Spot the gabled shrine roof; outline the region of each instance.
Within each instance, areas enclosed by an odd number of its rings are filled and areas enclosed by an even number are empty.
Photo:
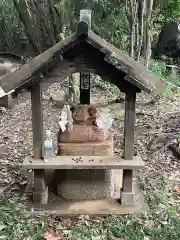
[[[102,60],[106,65],[102,66],[110,66],[111,78],[115,72],[116,78],[113,83],[121,89],[120,86],[125,82],[137,88],[146,92],[150,92],[154,91],[161,94],[166,84],[163,80],[155,75],[140,64],[128,56],[96,34],[88,28],[88,24],[84,22],[79,22],[77,32],[64,40],[58,43],[41,54],[34,58],[29,61],[18,69],[12,73],[0,79],[0,86],[6,94],[14,89],[17,93],[20,89],[29,87],[33,84],[38,81],[43,81],[43,77],[40,77],[42,73],[44,76],[48,75],[48,72],[55,66],[63,64],[64,59],[70,60],[70,54],[66,55],[67,52],[71,53],[76,46],[90,46],[90,48],[95,50],[98,55],[102,56]],[[82,55],[86,48],[83,48],[78,52],[76,58],[80,54]],[[90,59],[90,49],[86,53],[87,61]],[[119,72],[119,76],[123,76],[123,80],[117,77]],[[100,60],[97,60],[96,65],[98,65]],[[96,56],[93,57],[96,59]]]

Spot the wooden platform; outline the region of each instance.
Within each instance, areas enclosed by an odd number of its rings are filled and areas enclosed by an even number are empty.
[[[108,156],[56,156],[53,161],[47,163],[42,160],[44,159],[35,159],[30,157],[26,157],[25,161],[23,162],[22,166],[28,169],[121,169],[132,170],[139,169],[144,167],[144,163],[140,156],[135,156],[133,160],[125,160],[121,158],[118,156],[112,156],[114,157]]]
[[[75,215],[77,216],[82,214],[83,215],[99,216],[112,215],[110,214],[116,215],[132,213],[137,212],[147,212],[148,208],[143,196],[136,183],[134,184],[135,194],[136,192],[135,199],[135,206],[124,206],[119,203],[120,193],[119,191],[122,186],[122,170],[116,170],[116,178],[115,195],[110,199],[95,200],[87,201],[65,201],[56,196],[51,192],[49,192],[49,200],[47,205],[33,204],[31,200],[29,200],[27,206],[28,206],[27,210],[31,210],[33,207],[33,214],[42,214],[46,213],[49,214],[53,214],[57,216],[71,216]]]

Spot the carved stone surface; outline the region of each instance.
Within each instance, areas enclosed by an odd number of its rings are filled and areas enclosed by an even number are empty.
[[[103,131],[99,129],[96,127],[88,125],[79,125],[75,124],[77,125],[73,125],[73,130],[70,132],[69,133],[67,129],[64,133],[61,133],[60,135],[59,142],[62,143],[68,143],[66,142],[72,143],[76,143],[93,142],[91,141],[98,142],[102,142],[106,140],[106,138]]]
[[[58,138],[58,152],[61,156],[65,155],[80,156],[114,156],[113,147],[113,138],[109,133],[108,140],[102,129],[101,131],[96,124],[96,119],[97,109],[90,105],[78,105],[71,108],[73,121],[73,127],[72,131],[68,132],[67,129],[65,132],[59,131]],[[68,170],[55,170],[55,180],[57,188],[57,193],[62,199],[69,200],[91,200],[109,198],[114,194],[114,170],[110,170],[100,169],[73,170],[66,169]]]
[[[69,155],[90,156],[112,156],[113,154],[113,140],[111,136],[110,135],[109,139],[103,142],[93,142],[75,143],[59,143],[60,154],[63,155]]]
[[[104,134],[103,130],[99,129],[96,124],[96,118],[97,110],[94,106],[88,105],[78,105],[76,106],[71,108],[73,121],[73,127],[72,131],[69,132],[66,128],[65,132],[59,131],[58,136],[58,142],[61,143],[65,143],[70,142],[68,143],[80,142],[84,143],[85,142],[102,142],[106,140],[105,134]]]
[[[114,192],[114,170],[99,170],[86,169],[84,170],[56,170],[56,172],[57,192],[60,197],[65,200],[94,200],[112,197],[112,196]]]

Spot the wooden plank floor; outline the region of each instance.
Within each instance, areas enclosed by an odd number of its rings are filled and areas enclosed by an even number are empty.
[[[144,167],[144,163],[140,156],[136,156],[133,160],[125,160],[117,156],[64,156],[56,156],[53,161],[47,162],[47,163],[42,160],[29,157],[26,158],[22,165],[24,167],[28,169],[130,169],[134,170],[135,169],[139,169]]]

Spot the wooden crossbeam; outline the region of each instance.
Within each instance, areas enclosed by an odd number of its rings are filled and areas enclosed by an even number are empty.
[[[35,159],[31,157],[26,157],[25,161],[23,162],[22,166],[28,169],[134,169],[139,169],[144,167],[144,163],[140,156],[135,156],[133,161],[131,160],[125,160],[117,156],[64,156],[56,156],[53,161],[47,162],[48,163],[45,162],[41,159]]]

